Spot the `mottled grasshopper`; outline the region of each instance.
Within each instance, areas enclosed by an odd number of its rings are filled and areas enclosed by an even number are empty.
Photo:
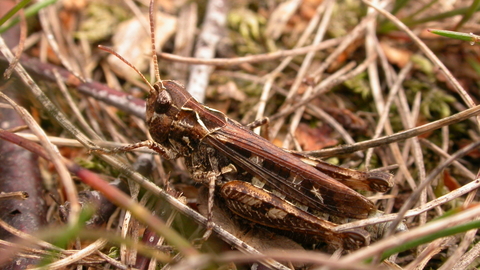
[[[209,185],[211,192],[209,203],[210,212],[213,204],[213,192],[216,191],[231,211],[246,219],[265,226],[304,235],[316,241],[324,241],[339,247],[350,249],[369,244],[369,234],[362,229],[339,232],[333,230],[336,224],[320,218],[316,213],[324,213],[339,217],[364,219],[378,212],[372,202],[351,188],[357,188],[383,192],[391,187],[392,174],[384,172],[361,172],[338,167],[304,156],[286,151],[274,145],[269,141],[255,134],[245,127],[219,111],[206,107],[198,102],[187,92],[183,86],[174,81],[160,79],[157,57],[155,53],[153,21],[153,3],[150,7],[152,47],[157,82],[152,85],[139,71],[120,56],[108,48],[100,47],[114,54],[134,69],[150,87],[150,94],[146,107],[146,121],[153,139],[113,150],[114,151],[127,151],[140,147],[149,147],[168,160],[183,157],[193,179]]]

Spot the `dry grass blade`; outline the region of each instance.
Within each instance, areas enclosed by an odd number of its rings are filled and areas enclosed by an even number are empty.
[[[408,34],[416,43],[419,47],[432,61],[434,63],[441,68],[441,69],[445,74],[449,80],[455,87],[458,92],[462,98],[469,107],[475,106],[475,104],[470,96],[466,90],[462,87],[458,81],[445,66],[431,50],[407,27],[396,18],[392,15],[376,5],[368,1],[364,0],[364,2],[374,8],[383,15],[385,16],[394,23],[400,28]],[[480,126],[480,117],[477,117],[477,121]]]
[[[60,269],[69,265],[74,264],[78,261],[98,251],[98,250],[103,248],[103,247],[107,242],[106,240],[102,239],[98,239],[98,240],[88,246],[77,252],[63,259],[59,260],[55,262],[42,267],[36,268],[30,268],[33,270],[37,270],[44,269],[48,266],[48,269]]]
[[[423,236],[427,236],[435,232],[452,227],[456,225],[470,221],[480,213],[480,207],[477,206],[463,211],[456,215],[427,224],[421,227],[416,228],[398,235],[394,238],[386,238],[372,245],[368,248],[363,249],[349,255],[345,256],[343,262],[348,263],[353,263],[377,256],[380,253],[388,249],[397,247],[409,241],[415,240]]]
[[[24,192],[10,192],[6,193],[0,194],[0,200],[5,199],[9,199],[13,198],[15,199],[24,200],[28,198],[28,193]]]
[[[70,224],[74,224],[77,223],[80,210],[80,206],[78,202],[77,191],[72,179],[67,169],[63,163],[57,149],[48,139],[44,131],[35,121],[28,111],[23,108],[19,106],[12,100],[6,96],[2,93],[0,93],[0,97],[6,100],[15,110],[22,118],[27,124],[32,132],[38,137],[42,144],[45,148],[49,156],[54,164],[57,171],[66,189],[67,196],[72,203],[72,214],[69,220]],[[19,68],[18,66],[15,68]]]

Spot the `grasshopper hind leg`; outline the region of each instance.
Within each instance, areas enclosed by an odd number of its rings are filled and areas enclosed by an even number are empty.
[[[288,232],[295,238],[305,238],[303,242],[309,242],[316,243],[325,242],[337,248],[342,248],[352,250],[368,245],[370,241],[370,236],[368,232],[362,229],[356,229],[340,232],[335,231],[336,224],[320,218],[302,210],[290,203],[265,190],[256,187],[249,183],[241,181],[230,181],[222,186],[220,193],[225,200],[226,204],[231,211],[244,218],[264,226]]]

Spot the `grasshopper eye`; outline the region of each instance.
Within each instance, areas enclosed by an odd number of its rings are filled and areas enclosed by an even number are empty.
[[[166,91],[162,91],[160,92],[159,92],[155,102],[154,105],[154,109],[157,114],[164,114],[170,109],[172,100],[170,94]]]

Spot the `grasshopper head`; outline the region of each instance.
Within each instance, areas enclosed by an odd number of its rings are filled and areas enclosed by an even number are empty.
[[[195,121],[188,117],[192,114],[180,115],[185,104],[194,98],[187,92],[183,86],[176,82],[168,80],[161,80],[156,52],[155,45],[154,19],[153,12],[154,8],[153,6],[155,1],[151,0],[149,9],[150,21],[150,32],[152,43],[152,57],[155,69],[155,77],[158,82],[152,85],[138,69],[117,53],[110,48],[99,45],[99,48],[108,52],[114,55],[133,69],[150,88],[150,95],[146,103],[146,119],[152,138],[158,143],[164,142],[168,139],[178,140],[178,133],[170,132],[174,129],[180,130],[187,126],[195,125]],[[190,110],[188,107],[184,112]],[[169,138],[169,134],[174,138]]]
[[[150,95],[147,100],[146,109],[146,120],[151,134],[154,140],[160,143],[167,139],[172,127],[173,122],[178,119],[178,115],[181,111],[184,104],[192,97],[184,88],[184,87],[175,81],[163,80],[154,84],[150,92]]]

